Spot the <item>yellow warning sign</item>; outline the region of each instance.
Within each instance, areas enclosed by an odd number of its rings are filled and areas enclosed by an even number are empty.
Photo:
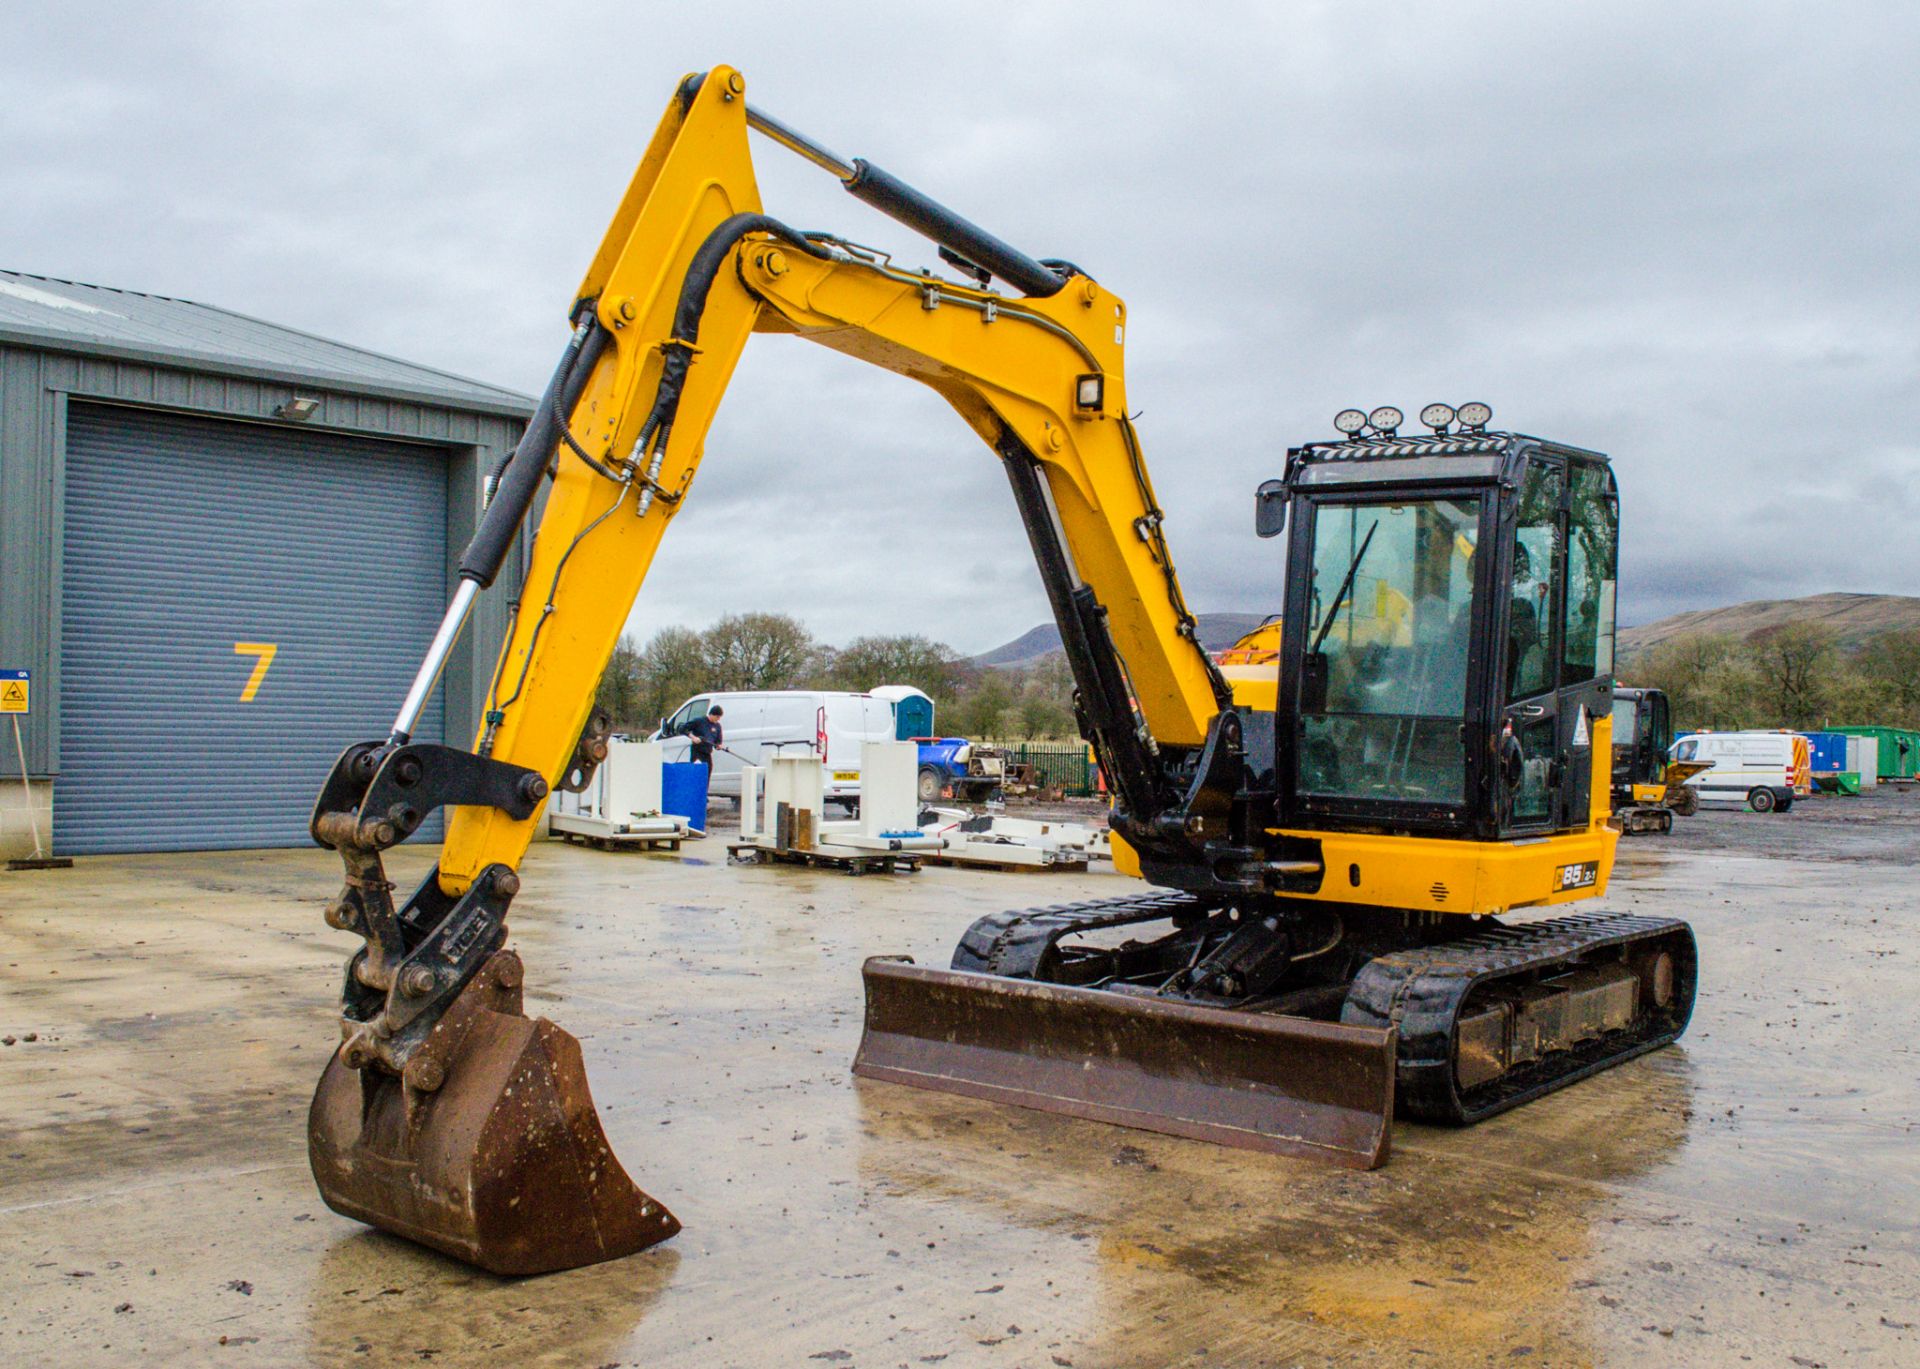
[[[30,672],[23,670],[0,670],[0,713],[25,713],[29,711],[30,686]]]

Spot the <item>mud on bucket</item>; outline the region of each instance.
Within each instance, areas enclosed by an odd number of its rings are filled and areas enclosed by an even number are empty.
[[[528,1019],[522,1012],[519,958],[505,950],[492,957],[450,1007],[432,1036],[409,1061],[404,1078],[375,1065],[353,1070],[337,1051],[323,1074],[309,1113],[309,1158],[322,1197],[332,1210],[504,1276],[552,1272],[618,1258],[672,1237],[681,1225],[663,1205],[633,1184],[613,1152],[596,1116],[577,1039],[545,1019]]]

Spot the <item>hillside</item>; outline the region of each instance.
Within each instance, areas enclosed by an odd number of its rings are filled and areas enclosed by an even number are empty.
[[[1026,666],[1061,650],[1061,639],[1057,626],[1051,622],[1035,626],[1008,643],[972,658],[977,665],[1009,668]],[[1260,624],[1265,615],[1254,613],[1198,613],[1196,619],[1201,642],[1209,652],[1223,649]]]
[[[1619,629],[1618,650],[1623,659],[1678,637],[1706,634],[1745,638],[1755,633],[1798,623],[1815,623],[1832,630],[1843,645],[1853,645],[1887,632],[1920,629],[1920,597],[1877,594],[1829,593],[1794,599],[1757,601],[1673,615],[1645,625]]]
[[[1620,628],[1617,647],[1623,659],[1675,638],[1700,634],[1745,637],[1792,623],[1817,623],[1834,631],[1842,644],[1850,646],[1890,631],[1920,630],[1920,597],[1833,592],[1794,599],[1756,601],[1674,615],[1644,625]],[[993,667],[1024,667],[1060,650],[1060,635],[1054,623],[1039,624],[1007,643],[972,658],[975,664]],[[1198,613],[1200,638],[1209,651],[1222,650],[1264,620],[1260,613]]]

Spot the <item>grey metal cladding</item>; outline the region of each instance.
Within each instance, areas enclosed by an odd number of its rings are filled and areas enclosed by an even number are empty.
[[[55,787],[56,848],[70,854],[305,845],[311,803],[335,755],[349,741],[382,737],[440,615],[447,579],[448,451],[441,448],[75,401],[68,410],[62,614],[62,766]],[[240,700],[258,657],[236,652],[235,643],[273,643],[278,649],[251,702]],[[445,694],[437,693],[416,732],[421,740],[442,740]],[[420,837],[439,839],[438,814]]]
[[[196,302],[0,270],[0,341],[316,386],[522,418],[531,413],[534,401],[522,394]]]

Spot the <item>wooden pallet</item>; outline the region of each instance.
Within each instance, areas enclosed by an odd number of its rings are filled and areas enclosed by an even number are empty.
[[[598,850],[616,850],[627,849],[679,851],[684,837],[676,836],[625,835],[618,837],[600,838],[574,833],[556,833],[567,844],[583,844]]]
[[[1004,873],[1044,874],[1049,873],[1086,873],[1089,867],[1087,858],[1070,859],[1049,864],[1038,864],[1023,862],[1003,862],[971,858],[958,858],[942,854],[923,856],[928,863],[954,868],[969,868]]]
[[[924,853],[876,853],[872,855],[844,855],[792,848],[767,848],[748,841],[728,844],[728,863],[741,865],[765,863],[799,864],[826,869],[837,869],[852,875],[863,875],[877,871],[881,873],[916,873],[921,865]]]

